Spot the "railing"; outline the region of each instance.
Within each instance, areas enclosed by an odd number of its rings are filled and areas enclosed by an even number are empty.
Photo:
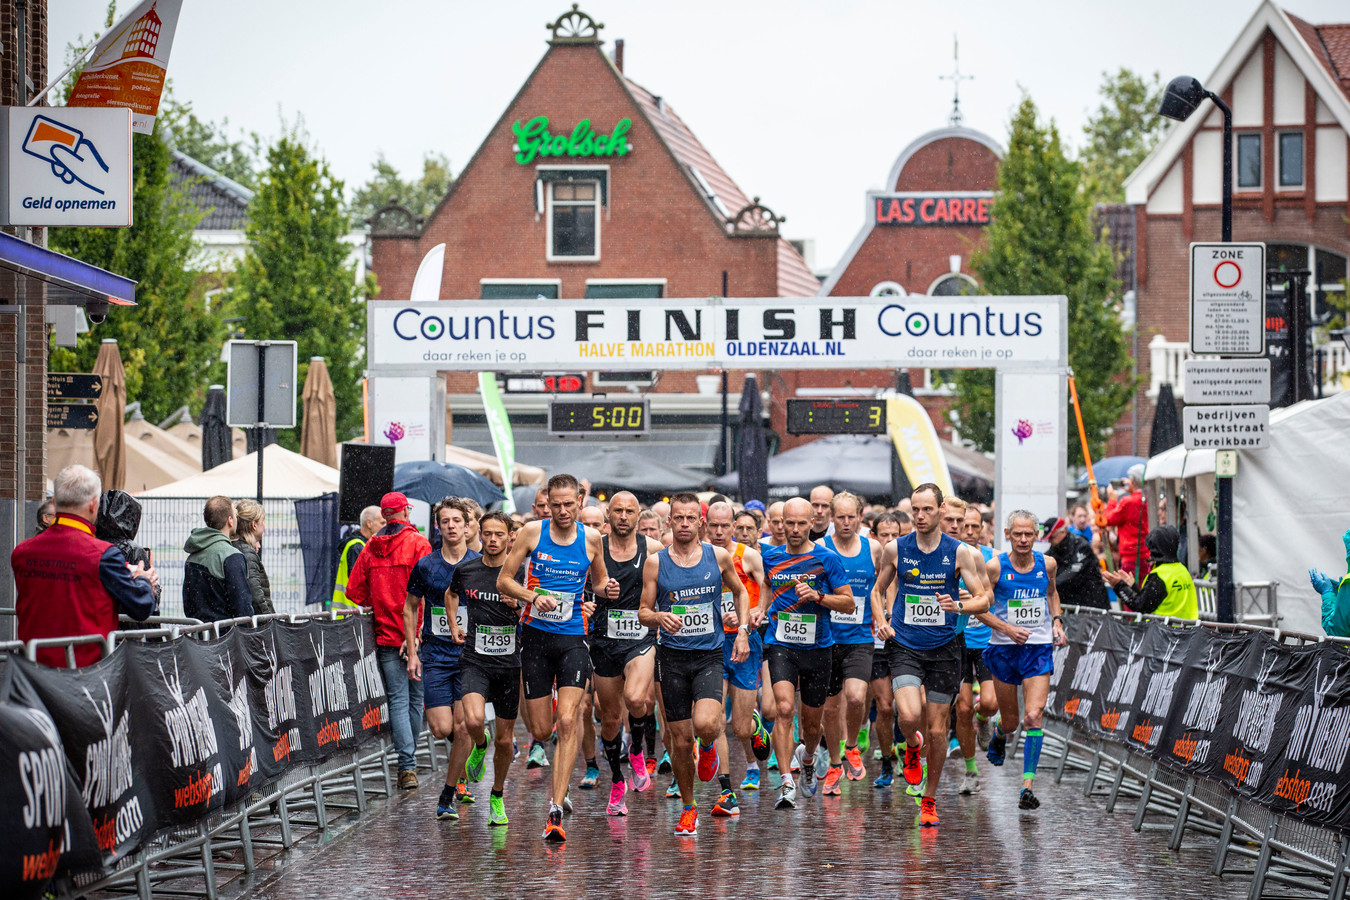
[[[1213,356],[1198,356],[1190,353],[1188,341],[1168,341],[1161,335],[1155,335],[1149,343],[1150,365],[1150,385],[1147,395],[1155,399],[1162,384],[1170,382],[1177,397],[1184,393],[1185,383],[1183,362],[1188,359],[1218,359]],[[1324,394],[1337,393],[1350,387],[1350,349],[1341,341],[1313,344],[1314,358],[1317,353],[1322,354],[1323,366],[1322,388]]]
[[[1251,582],[1235,584],[1234,616],[1237,622],[1275,627],[1282,618],[1277,609],[1277,581],[1265,582]],[[1217,582],[1206,579],[1195,579],[1195,584],[1201,620],[1212,623],[1217,620]]]

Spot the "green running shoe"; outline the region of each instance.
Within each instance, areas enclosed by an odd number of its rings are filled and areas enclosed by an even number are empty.
[[[489,826],[506,826],[509,822],[504,806],[504,798],[492,795],[490,797],[490,813]]]
[[[467,780],[474,783],[480,782],[484,776],[486,752],[490,744],[489,739],[485,736],[483,744],[474,746],[466,763],[466,772]]]

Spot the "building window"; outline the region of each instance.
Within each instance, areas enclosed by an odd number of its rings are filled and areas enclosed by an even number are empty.
[[[1260,189],[1262,182],[1262,136],[1258,133],[1237,134],[1237,188],[1242,189]]]
[[[599,210],[600,204],[599,181],[555,181],[549,183],[548,236],[548,258],[562,260],[598,260],[600,256]]]
[[[585,295],[586,299],[657,299],[665,297],[666,279],[587,279]]]
[[[1268,243],[1266,255],[1266,271],[1293,271],[1306,270],[1311,273],[1307,288],[1309,300],[1309,317],[1313,323],[1322,323],[1343,309],[1345,304],[1345,281],[1347,273],[1347,256],[1318,247],[1299,244]]]
[[[561,279],[548,279],[544,280],[484,278],[480,280],[480,299],[489,300],[514,300],[543,298],[559,300]]]
[[[969,276],[962,273],[948,273],[937,279],[929,288],[927,292],[929,296],[958,296],[974,293],[978,283]]]
[[[907,296],[907,292],[898,282],[892,281],[883,281],[874,286],[869,293],[869,296],[876,297],[902,297]]]
[[[1279,159],[1279,187],[1301,187],[1304,183],[1303,132],[1285,132],[1278,136]]]

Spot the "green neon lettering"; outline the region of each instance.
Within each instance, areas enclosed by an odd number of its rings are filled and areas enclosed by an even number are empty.
[[[589,118],[579,121],[568,136],[549,134],[547,116],[537,116],[526,121],[514,123],[512,127],[516,138],[515,158],[518,164],[527,165],[542,157],[595,157],[624,156],[631,150],[627,136],[632,123],[630,118],[619,119],[609,135],[598,133],[593,129]]]

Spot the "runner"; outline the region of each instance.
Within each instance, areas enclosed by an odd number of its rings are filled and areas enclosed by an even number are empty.
[[[840,492],[832,497],[831,506],[834,532],[819,543],[838,556],[850,582],[854,605],[848,612],[831,611],[830,626],[834,642],[829,694],[824,710],[824,730],[829,760],[822,787],[822,795],[840,795],[839,781],[845,773],[849,780],[861,780],[866,773],[857,738],[864,725],[867,708],[866,702],[874,651],[874,618],[883,618],[885,606],[871,595],[881,551],[880,542],[859,535],[862,501],[852,493]],[[847,762],[847,773],[840,762]]]
[[[812,520],[810,537],[812,541],[819,541],[833,532],[831,517],[832,501],[835,493],[828,485],[819,485],[810,490],[809,501],[812,508]]]
[[[404,634],[407,647],[419,649],[408,654],[407,669],[410,679],[423,681],[427,722],[434,738],[438,740],[453,736],[444,786],[438,800],[436,815],[439,820],[459,819],[457,787],[464,774],[466,761],[471,751],[461,700],[461,648],[454,638],[454,625],[447,612],[446,592],[459,565],[480,555],[466,547],[469,506],[462,498],[450,497],[439,502],[433,509],[433,518],[441,535],[441,547],[420,559],[409,576],[404,611]],[[457,626],[462,630],[466,623],[462,619]]]
[[[748,510],[744,510],[736,514],[732,529],[732,536],[734,540],[748,548],[758,548],[761,536],[761,520],[755,513]]]
[[[461,658],[462,709],[465,728],[474,746],[465,765],[468,780],[476,783],[482,779],[488,738],[485,728],[485,703],[492,703],[496,719],[493,762],[494,778],[490,796],[490,826],[508,825],[503,795],[505,781],[513,756],[513,734],[520,701],[519,604],[514,598],[500,596],[496,583],[508,551],[513,522],[503,512],[488,512],[479,521],[479,534],[483,548],[482,555],[462,562],[453,574],[447,596],[447,611],[455,641],[463,646]],[[467,609],[467,628],[459,627],[459,608]]]
[[[814,795],[816,774],[811,758],[822,737],[822,715],[830,684],[833,639],[830,620],[832,612],[851,613],[856,607],[847,575],[837,555],[810,541],[812,507],[804,498],[793,498],[784,504],[783,515],[786,545],[768,548],[763,552],[768,590],[760,599],[760,610],[767,610],[773,621],[765,640],[765,652],[780,726],[772,731],[773,746],[780,765],[781,781],[777,809],[795,808],[798,788],[790,771],[793,761],[801,767],[802,793],[807,797]],[[802,692],[799,721],[802,743],[793,748],[791,723],[797,706],[796,691]]]
[[[889,667],[887,646],[895,641],[886,641],[874,636],[873,643],[873,658],[869,692],[876,710],[876,725],[874,735],[878,745],[876,753],[882,764],[882,771],[873,783],[877,789],[889,788],[893,782],[893,767],[895,759],[894,741],[897,728]],[[894,513],[886,513],[877,518],[874,528],[876,537],[883,549],[900,536],[900,522]],[[883,599],[883,610],[893,603],[897,585],[894,581]]]
[[[551,477],[546,486],[550,519],[527,524],[521,531],[499,574],[498,592],[526,604],[521,639],[521,663],[526,702],[536,741],[545,741],[556,727],[557,736],[548,819],[544,832],[545,839],[558,842],[565,840],[562,818],[578,747],[578,711],[592,672],[585,627],[595,605],[582,599],[588,576],[592,585],[601,585],[608,600],[617,597],[620,586],[605,571],[600,534],[576,522],[581,489],[573,475],[561,474]],[[524,586],[514,576],[528,558]],[[553,711],[551,696],[556,683],[558,704]]]
[[[581,732],[580,752],[586,764],[585,772],[578,786],[583,789],[590,790],[596,787],[600,774],[596,752],[596,734],[594,682],[593,677],[588,684],[578,713]],[[589,529],[594,529],[604,537],[608,532],[605,514],[600,506],[582,506],[577,515],[577,521]],[[598,599],[589,588],[583,594],[586,602],[596,603]],[[595,631],[598,620],[595,616],[591,616],[588,623],[590,630]],[[594,635],[588,632],[588,643]],[[583,481],[583,492],[586,487]]]
[[[651,699],[653,684],[655,635],[637,619],[643,585],[642,572],[646,559],[661,549],[659,542],[635,532],[640,518],[638,501],[632,493],[623,490],[610,498],[608,514],[609,534],[602,538],[602,550],[606,570],[621,585],[616,600],[598,598],[590,650],[594,673],[595,693],[601,709],[601,741],[611,772],[612,785],[606,814],[613,816],[627,815],[624,797],[629,787],[621,771],[623,713],[627,710],[631,736],[629,759],[634,789],[641,792],[651,784],[642,747],[647,728],[656,728]]]
[[[763,656],[763,642],[758,629],[747,629],[749,656],[741,663],[732,660],[741,623],[731,591],[722,590],[720,618],[724,634],[723,653],[724,706],[730,698],[732,730],[743,746],[747,763],[745,776],[741,784],[741,790],[759,790],[760,774],[758,763],[767,761],[771,748],[769,734],[764,728],[757,706]],[[733,509],[726,501],[710,504],[707,514],[706,530],[709,543],[729,553],[738,578],[747,591],[749,609],[758,609],[764,574],[760,553],[733,539]],[[711,810],[714,816],[735,817],[740,813],[737,797],[731,786],[729,746],[724,732],[718,736],[719,776],[721,794]],[[742,513],[752,522],[754,517]]]
[[[991,674],[983,659],[983,652],[989,641],[990,628],[974,616],[967,621],[964,632],[965,656],[962,668],[962,687],[955,704],[955,729],[965,766],[965,772],[959,794],[973,794],[980,790],[980,782],[975,757],[977,742],[981,749],[987,749],[992,734],[993,720],[998,708]],[[983,531],[983,521],[980,511],[973,506],[967,506],[960,536],[964,542],[980,551],[986,563],[994,556],[993,549],[980,543]],[[961,600],[969,599],[969,593],[962,589]],[[979,689],[977,706],[974,690]],[[987,581],[985,589],[991,589]]]
[[[760,541],[762,551],[765,546],[783,546],[786,542],[786,537],[783,514],[785,503],[779,500],[769,506],[766,513],[766,523],[769,534],[767,538]]]
[[[700,502],[693,493],[679,493],[670,500],[673,543],[644,562],[643,589],[638,619],[643,626],[657,631],[656,674],[670,736],[672,761],[684,808],[674,834],[692,837],[698,831],[694,793],[694,738],[698,743],[697,775],[701,781],[711,781],[720,766],[715,741],[725,722],[721,683],[723,639],[716,626],[722,590],[732,592],[737,617],[758,625],[758,617],[751,611],[746,590],[737,576],[730,553],[699,541],[702,518]],[[752,625],[741,625],[731,659],[740,664],[750,655],[747,633]]]
[[[939,487],[928,482],[917,487],[911,495],[915,531],[886,546],[873,592],[884,596],[900,566],[900,586],[888,621],[878,625],[878,637],[896,639],[889,649],[892,685],[900,730],[906,742],[903,771],[908,785],[918,785],[924,778],[921,755],[927,750],[928,776],[920,807],[920,826],[936,826],[940,821],[936,808],[936,793],[946,755],[951,703],[959,691],[961,680],[962,644],[957,628],[958,615],[984,612],[990,602],[980,577],[981,555],[939,529],[943,494]],[[970,602],[959,600],[958,575],[964,576],[968,585],[975,588]]]
[[[988,579],[993,585],[993,603],[989,611],[978,617],[993,629],[983,658],[992,673],[1001,714],[986,756],[995,767],[1003,765],[1007,734],[1003,724],[1012,722],[1014,732],[1019,718],[1019,684],[1025,704],[1023,752],[1023,785],[1019,798],[1019,810],[1034,810],[1040,805],[1032,790],[1043,740],[1042,719],[1053,663],[1052,646],[1063,646],[1066,640],[1055,582],[1056,561],[1031,548],[1039,533],[1038,518],[1027,510],[1016,510],[1008,516],[1006,533],[1011,549],[986,564]]]
[[[639,534],[659,543],[661,535],[662,523],[659,515],[651,510],[646,508],[639,515],[637,530]]]

